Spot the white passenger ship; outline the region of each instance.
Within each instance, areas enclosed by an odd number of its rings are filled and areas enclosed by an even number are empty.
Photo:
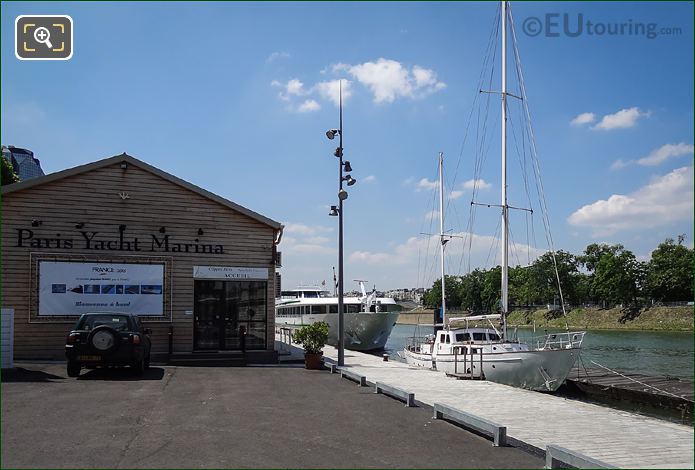
[[[344,297],[344,318],[345,348],[360,351],[367,351],[383,349],[402,309],[393,298],[378,297],[375,291],[367,294],[363,282],[360,281],[362,297]],[[276,300],[276,325],[304,326],[321,320],[329,324],[329,334],[328,343],[337,347],[338,341],[338,297],[318,287],[300,287],[289,291],[282,291],[281,298]]]

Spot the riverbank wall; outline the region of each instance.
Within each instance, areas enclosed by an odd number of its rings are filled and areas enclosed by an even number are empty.
[[[622,308],[603,309],[595,308],[575,308],[567,312],[567,319],[570,329],[607,330],[617,330],[621,329],[632,330],[673,331],[693,331],[693,306],[688,306],[678,307]],[[511,326],[531,327],[535,324],[536,328],[565,328],[565,319],[561,310],[540,309],[524,311],[517,310],[510,313],[508,319]],[[401,314],[398,320],[398,324],[433,324],[433,312],[430,308]],[[468,313],[452,311],[446,317],[463,316]]]

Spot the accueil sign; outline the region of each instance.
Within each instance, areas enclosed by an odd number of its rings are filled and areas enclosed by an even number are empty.
[[[144,239],[136,237],[127,237],[124,230],[120,230],[116,239],[110,234],[94,231],[78,231],[79,237],[62,237],[60,233],[56,233],[54,237],[48,237],[38,236],[32,229],[17,229],[16,247],[22,248],[47,249],[55,249],[101,251],[150,252],[194,253],[205,254],[224,254],[224,245],[204,243],[197,238],[192,241],[184,241],[174,238],[168,234],[152,234]]]

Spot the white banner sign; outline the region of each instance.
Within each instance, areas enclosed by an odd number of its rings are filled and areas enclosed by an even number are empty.
[[[194,266],[193,271],[193,278],[226,280],[268,280],[268,268],[235,267],[213,266]]]
[[[122,312],[143,315],[163,315],[163,292],[164,266],[160,264],[129,264],[58,262],[39,261],[39,315],[76,315],[92,312]]]

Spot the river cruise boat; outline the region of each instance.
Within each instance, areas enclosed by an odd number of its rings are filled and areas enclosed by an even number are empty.
[[[345,348],[360,351],[370,351],[383,349],[398,319],[402,307],[392,298],[378,297],[375,291],[367,294],[363,282],[360,281],[362,296],[344,296],[344,318]],[[328,343],[337,347],[338,341],[338,297],[318,287],[301,287],[288,291],[282,291],[281,298],[277,299],[275,316],[276,326],[301,326],[324,320],[329,326],[329,334]]]

